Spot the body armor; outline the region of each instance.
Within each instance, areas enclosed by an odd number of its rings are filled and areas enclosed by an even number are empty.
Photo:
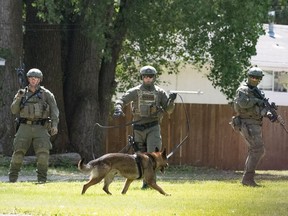
[[[132,103],[132,107],[133,113],[140,116],[141,117],[149,117],[155,115],[156,115],[157,111],[157,103],[156,105],[157,99],[157,92],[155,91],[149,92],[151,91],[146,91],[138,90],[138,100],[136,103]]]
[[[32,120],[39,119],[48,119],[46,118],[50,117],[50,108],[48,104],[45,100],[45,92],[41,89],[34,95],[32,97],[31,94],[33,94],[26,91],[23,96],[21,102],[20,114],[20,118],[28,119]]]

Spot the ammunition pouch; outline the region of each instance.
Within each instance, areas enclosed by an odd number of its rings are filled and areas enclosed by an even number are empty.
[[[138,152],[146,152],[147,150],[146,144],[144,143],[138,143],[140,142],[136,143],[134,140],[134,137],[130,135],[129,134],[128,139],[129,145],[132,146],[133,150],[135,153]]]
[[[241,120],[242,119],[238,116],[233,116],[230,123],[229,123],[235,132],[236,131],[241,131],[241,123],[242,125]]]
[[[140,151],[140,149],[137,143],[133,142],[132,147],[134,152],[136,152]]]

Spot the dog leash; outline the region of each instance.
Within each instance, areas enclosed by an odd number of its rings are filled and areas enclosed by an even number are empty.
[[[99,123],[98,122],[94,124],[96,125],[93,126],[99,126],[101,128],[106,129],[110,129],[117,128],[126,127],[132,125],[141,121],[141,118],[140,120],[132,121],[129,122],[125,124],[115,125],[102,125]]]
[[[187,134],[177,146],[175,146],[173,150],[167,155],[167,159],[168,159],[183,145],[188,138],[189,137],[190,125],[190,121],[189,121],[187,109],[184,106],[184,110],[186,119],[187,130]],[[128,138],[128,144],[119,152],[123,152],[125,149],[127,153],[133,145],[134,143],[133,136],[129,135]],[[181,95],[178,94],[182,102],[183,105],[184,103],[184,101]]]
[[[187,109],[184,106],[184,110],[186,119],[187,130],[187,134],[177,146],[175,146],[173,150],[167,155],[167,159],[168,159],[183,145],[188,138],[189,137],[190,125],[190,121],[189,121]],[[125,124],[115,125],[101,125],[101,124],[97,122],[95,123],[93,129],[96,125],[97,126],[104,129],[109,129],[125,127],[129,126],[141,121],[142,120],[137,120],[135,121],[131,121]],[[119,152],[123,152],[125,148],[126,150],[127,145],[129,145],[127,152],[130,150],[131,146],[132,146],[130,140],[132,138],[128,137],[128,144]],[[179,93],[177,93],[181,100],[182,104],[184,104],[184,101],[182,97]],[[93,156],[94,160],[95,158],[93,151],[92,150]]]
[[[175,147],[174,148],[167,156],[167,160],[168,159],[183,145],[188,138],[189,137],[190,125],[190,121],[189,121],[187,109],[184,107],[184,109],[186,120],[187,130],[187,134],[177,146]],[[181,95],[177,93],[181,100],[183,105],[184,106],[184,102],[182,97]]]

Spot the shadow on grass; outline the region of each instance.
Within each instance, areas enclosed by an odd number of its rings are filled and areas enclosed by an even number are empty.
[[[244,171],[221,170],[203,167],[199,167],[189,166],[181,165],[183,166],[169,166],[166,170],[164,174],[157,172],[157,177],[159,180],[168,181],[209,181],[213,180],[218,181],[239,181],[242,177]],[[62,167],[49,167],[48,174],[48,181],[63,181],[67,182],[72,181],[87,181],[89,177],[83,174],[78,170],[76,166],[72,166],[68,167],[60,166]],[[256,179],[267,180],[288,181],[288,171],[276,171],[270,170],[266,171],[260,170],[256,172]],[[36,181],[36,166],[22,166],[22,169],[19,175],[19,181]],[[5,165],[5,166],[0,165],[0,181],[4,182],[8,181],[8,172],[9,166]],[[116,177],[115,180],[123,180],[123,177]]]
[[[169,179],[174,180],[192,180],[196,181],[201,180],[205,181],[214,180],[225,181],[238,180],[242,178],[243,172],[244,171],[222,170],[215,169],[203,167],[183,166],[172,166],[167,169],[165,174],[162,176],[161,174],[161,178],[169,180]],[[257,179],[266,180],[288,180],[288,171],[277,171],[269,170],[265,171],[261,170],[257,170],[256,173],[256,177]]]

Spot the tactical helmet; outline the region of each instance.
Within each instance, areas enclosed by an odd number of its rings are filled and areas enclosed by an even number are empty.
[[[157,73],[156,69],[154,67],[147,65],[149,66],[145,66],[140,69],[140,73],[141,77],[143,75],[156,75]]]
[[[262,77],[264,76],[264,74],[262,70],[256,66],[257,67],[251,67],[248,71],[247,75],[249,76]]]
[[[36,77],[41,79],[42,82],[43,76],[42,72],[38,69],[34,68],[33,68],[29,70],[26,75],[28,77]]]

